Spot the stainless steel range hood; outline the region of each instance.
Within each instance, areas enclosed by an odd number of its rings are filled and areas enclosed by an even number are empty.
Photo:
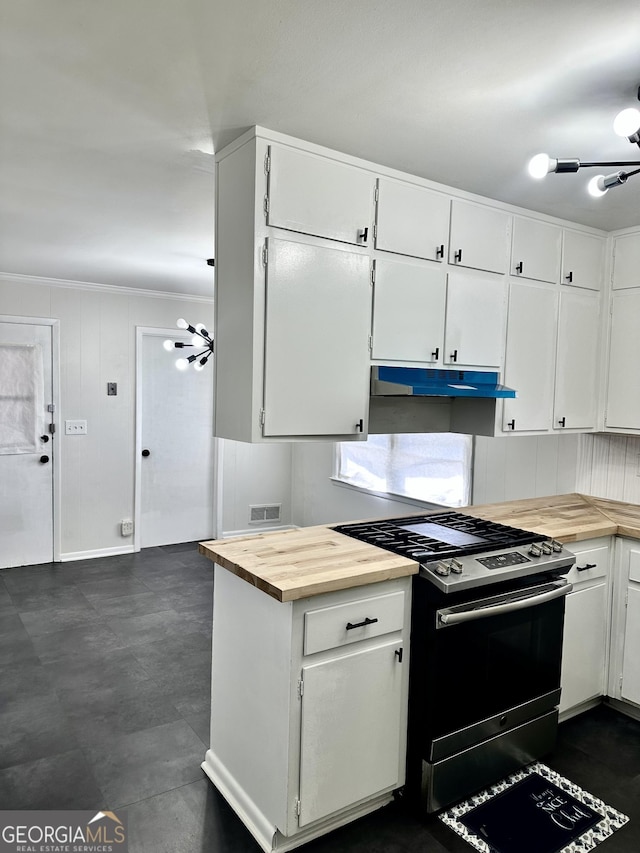
[[[369,433],[397,433],[455,432],[479,435],[496,435],[496,416],[498,400],[517,397],[516,391],[499,384],[499,373],[488,371],[450,370],[375,365],[372,369],[369,417]]]

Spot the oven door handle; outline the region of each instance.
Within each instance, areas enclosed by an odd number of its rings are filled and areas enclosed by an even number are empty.
[[[515,599],[510,601],[501,597],[499,603],[478,608],[460,609],[445,609],[437,611],[437,628],[442,628],[512,612],[529,607],[538,605],[567,595],[572,591],[573,585],[566,581],[558,581],[553,583],[553,588],[541,593],[535,593],[530,596],[513,598]]]

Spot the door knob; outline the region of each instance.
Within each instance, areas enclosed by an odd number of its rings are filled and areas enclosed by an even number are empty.
[[[49,436],[45,434],[40,437],[40,438],[43,443],[47,443],[49,440]]]
[[[150,456],[150,450],[146,449],[143,449],[141,454],[143,457],[147,457]]]
[[[44,464],[49,462],[49,456],[47,455],[42,455],[39,460],[40,463]]]

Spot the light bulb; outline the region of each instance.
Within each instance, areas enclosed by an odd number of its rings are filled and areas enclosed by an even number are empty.
[[[204,369],[204,365],[199,362],[195,364],[194,365],[194,370],[198,371],[202,371]]]
[[[182,371],[186,370],[188,367],[189,363],[187,359],[185,358],[180,358],[176,360],[175,364],[177,368],[178,369]]]
[[[166,351],[170,351],[174,350],[174,342],[168,339],[163,342],[163,347]]]
[[[182,318],[181,318],[176,321],[177,328],[182,329],[187,329],[189,324],[188,324],[186,320]]]
[[[200,347],[204,346],[202,337],[198,335],[193,335],[191,341],[192,346],[196,347]]]
[[[196,331],[198,332],[202,332],[202,331],[205,327],[206,326],[202,323],[197,323],[195,326]]]
[[[540,153],[531,158],[528,165],[528,169],[530,176],[536,179],[541,179],[555,169],[556,161],[551,158],[545,153]]]
[[[604,185],[604,175],[596,175],[588,182],[588,191],[591,196],[598,197],[605,195],[608,190]]]
[[[630,138],[637,134],[640,129],[640,111],[635,108],[628,108],[620,112],[615,118],[613,124],[614,132],[621,137]]]

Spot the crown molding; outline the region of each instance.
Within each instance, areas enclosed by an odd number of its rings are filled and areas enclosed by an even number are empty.
[[[213,296],[209,297],[192,294],[187,294],[106,284],[67,280],[13,273],[0,272],[0,281],[18,284],[28,284],[66,288],[89,291],[97,291],[128,296],[138,296],[212,304],[214,300]]]

